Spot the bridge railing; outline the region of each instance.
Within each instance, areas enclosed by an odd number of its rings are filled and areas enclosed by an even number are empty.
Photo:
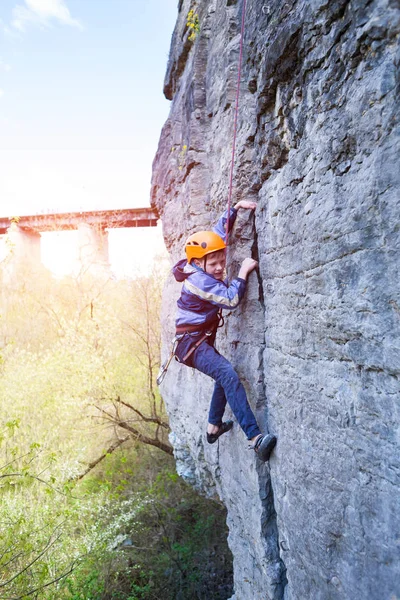
[[[115,209],[106,210],[84,211],[79,211],[59,213],[58,212],[19,216],[17,217],[0,217],[0,234],[5,234],[14,220],[19,228],[38,232],[44,232],[66,230],[77,230],[80,224],[84,223],[95,226],[102,229],[111,228],[152,227],[157,225],[158,217],[150,207],[143,208]]]

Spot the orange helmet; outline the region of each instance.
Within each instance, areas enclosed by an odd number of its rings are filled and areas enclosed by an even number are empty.
[[[185,246],[185,250],[188,262],[190,263],[194,258],[200,259],[209,254],[226,248],[226,244],[219,235],[212,231],[200,231],[193,234],[187,239]]]

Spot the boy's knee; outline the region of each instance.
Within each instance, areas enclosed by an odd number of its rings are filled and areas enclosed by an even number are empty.
[[[240,383],[239,377],[238,376],[236,372],[231,365],[227,365],[223,367],[222,367],[220,371],[220,376],[223,383],[237,384]]]

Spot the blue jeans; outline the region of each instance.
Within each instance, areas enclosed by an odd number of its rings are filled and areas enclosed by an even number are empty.
[[[217,426],[221,425],[224,412],[227,401],[246,436],[248,440],[261,433],[256,421],[255,417],[248,403],[245,390],[237,374],[228,360],[218,353],[212,345],[204,341],[194,352],[190,361],[193,367],[215,380],[215,385],[211,401],[209,413],[209,423]]]

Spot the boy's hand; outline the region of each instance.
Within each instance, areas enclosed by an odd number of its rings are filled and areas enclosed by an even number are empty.
[[[235,210],[239,210],[240,208],[245,209],[253,210],[256,209],[257,205],[254,201],[241,200],[234,206]]]
[[[250,272],[256,268],[258,267],[258,262],[250,257],[249,257],[244,259],[240,268],[238,276],[239,277],[243,279],[246,279]]]

